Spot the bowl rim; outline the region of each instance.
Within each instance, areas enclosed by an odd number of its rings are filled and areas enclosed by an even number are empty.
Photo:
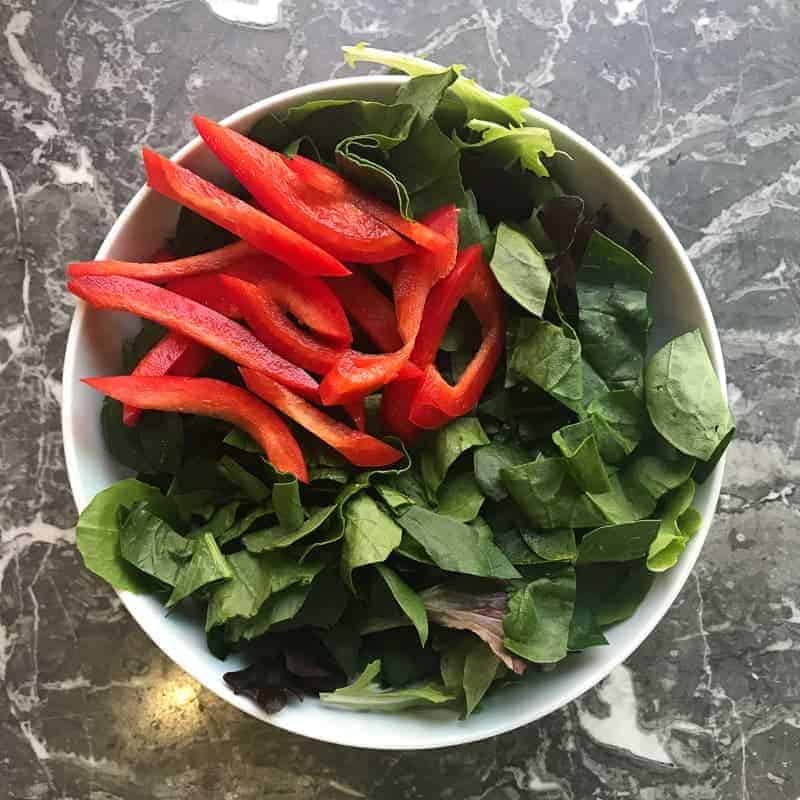
[[[286,731],[319,741],[364,749],[397,750],[422,750],[435,749],[484,740],[516,729],[536,721],[571,703],[603,680],[635,651],[662,620],[685,584],[698,558],[713,521],[713,512],[708,517],[676,565],[669,571],[671,583],[657,607],[631,637],[616,645],[617,652],[611,660],[588,671],[588,675],[529,713],[522,712],[484,729],[460,729],[457,723],[444,729],[436,725],[436,734],[414,742],[392,742],[377,744],[367,739],[369,725],[361,736],[338,736],[328,733],[336,728],[310,730],[281,714],[268,716],[247,698],[208,683],[194,660],[160,634],[141,622],[133,603],[137,595],[115,589],[123,604],[145,633],[164,654],[207,689],[248,715]],[[644,191],[596,146],[564,124],[535,108],[522,110],[527,123],[547,127],[583,150],[603,167],[614,173],[656,225],[678,258],[676,266],[688,281],[700,309],[705,343],[727,401],[726,375],[719,335],[707,297],[685,250],[673,230]],[[82,510],[91,499],[83,494],[77,478],[80,471],[73,420],[76,363],[81,328],[89,306],[79,299],[69,329],[62,372],[63,390],[61,420],[67,475],[72,495],[78,509]],[[271,107],[310,99],[322,92],[364,87],[392,89],[407,81],[407,76],[369,75],[319,81],[272,95],[245,106],[221,120],[223,126],[234,126],[255,114],[268,112]],[[97,251],[96,260],[105,258],[123,229],[153,190],[144,185],[131,199],[117,218]],[[711,506],[715,509],[720,493],[726,457],[724,453],[707,482]],[[195,136],[170,157],[179,163],[205,147],[201,137]]]

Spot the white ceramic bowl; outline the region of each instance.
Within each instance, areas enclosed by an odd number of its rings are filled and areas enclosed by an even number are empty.
[[[243,666],[234,656],[221,663],[207,651],[202,624],[178,613],[166,616],[162,604],[150,597],[120,592],[123,604],[160,649],[203,685],[246,713],[282,728],[308,737],[351,746],[387,749],[422,749],[456,745],[493,736],[539,719],[581,695],[604,678],[640,645],[667,611],[691,572],[708,532],[720,490],[723,468],[722,462],[698,492],[695,502],[704,523],[675,568],[657,577],[651,590],[633,617],[607,631],[609,645],[571,656],[550,673],[532,671],[519,685],[498,691],[487,699],[479,713],[462,722],[448,710],[412,711],[398,714],[356,713],[331,709],[312,699],[292,704],[275,716],[268,716],[251,700],[235,695],[222,680],[223,672]],[[556,176],[565,186],[583,196],[594,208],[606,202],[614,219],[639,230],[650,240],[647,262],[655,271],[653,346],[696,326],[701,329],[713,364],[724,388],[725,376],[719,338],[701,284],[675,234],[644,193],[591,144],[560,123],[537,111],[526,112],[528,123],[550,128],[557,147],[569,153],[573,160],[557,159]],[[97,492],[126,475],[126,470],[112,459],[104,446],[99,421],[101,395],[80,383],[81,377],[118,373],[121,340],[138,330],[138,321],[127,315],[92,310],[79,300],[68,338],[63,374],[63,433],[69,482],[78,508],[83,509]],[[146,259],[173,231],[179,207],[144,187],[129,203],[98,250],[97,258]],[[247,107],[226,119],[223,124],[245,132],[266,112],[278,113],[311,99],[332,98],[388,99],[405,78],[384,76],[329,81],[291,90]],[[174,160],[215,181],[225,180],[226,172],[197,137],[175,155]]]

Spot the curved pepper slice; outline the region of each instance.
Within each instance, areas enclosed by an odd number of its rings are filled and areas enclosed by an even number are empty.
[[[240,368],[241,373],[248,388],[304,428],[309,431],[336,450],[352,463],[361,467],[373,467],[384,466],[398,461],[403,455],[400,451],[376,438],[347,426],[331,418],[319,409],[263,374],[250,369]]]
[[[157,377],[167,375],[193,377],[203,370],[209,360],[210,352],[203,346],[179,333],[169,332],[146,353],[138,363],[131,374],[142,377]],[[126,426],[135,426],[143,410],[131,405],[123,405],[122,420]]]
[[[431,212],[423,220],[430,228],[439,234],[444,242],[443,246],[434,251],[420,250],[400,260],[398,270],[393,282],[393,289],[399,333],[403,341],[414,340],[420,327],[426,300],[431,289],[437,281],[445,276],[453,269],[456,259],[458,244],[458,212],[455,205],[448,205]]]
[[[347,268],[334,256],[277,220],[146,147],[143,152],[148,185],[161,194],[185,206],[249,243],[258,250],[273,256],[303,274],[336,276],[349,274]]]
[[[212,251],[180,259],[160,259],[155,263],[112,260],[77,262],[69,264],[67,268],[67,277],[79,277],[89,275],[115,275],[129,277],[156,283],[164,283],[172,279],[226,269],[241,260],[261,253],[248,242],[238,241]]]
[[[304,395],[315,397],[317,393],[317,383],[308,373],[273,352],[244,327],[209,308],[158,286],[133,279],[115,276],[107,277],[88,276],[67,281],[69,291],[98,308],[125,311],[153,321],[193,339],[239,364],[264,371]]]
[[[282,281],[263,279],[254,285],[224,274],[220,280],[229,301],[239,309],[250,327],[263,342],[286,358],[317,374],[326,374],[344,357],[350,355],[361,358],[369,357],[348,349],[339,344],[331,344],[320,342],[296,325],[285,313],[286,303],[283,294],[287,287]],[[420,371],[413,367],[411,373],[405,370],[403,374],[420,377]],[[354,397],[341,401],[346,402],[362,398]],[[304,322],[300,314],[295,314]]]
[[[366,431],[367,419],[367,415],[365,403],[362,399],[359,401],[355,401],[344,406],[345,411],[352,420],[357,430],[364,432]]]
[[[384,352],[390,352],[402,348],[402,342],[398,333],[394,305],[369,279],[365,274],[356,268],[352,268],[351,275],[341,278],[329,279],[328,285],[336,295],[347,313],[377,347]]]
[[[197,115],[194,119],[195,127],[211,150],[270,215],[340,259],[363,263],[384,261],[413,251],[413,246],[390,228],[352,203],[321,193],[305,183],[287,166],[281,154],[264,147],[241,134]]]
[[[435,285],[428,297],[410,360],[421,369],[426,370],[433,363],[451,317],[470,285],[482,260],[481,246],[476,244],[466,248],[458,254],[455,265],[449,274]],[[411,421],[411,411],[414,398],[422,382],[418,381],[394,381],[384,388],[381,404],[381,419],[386,429],[398,436],[408,444],[414,443],[423,430]],[[441,415],[438,419],[439,426],[446,423],[448,417]],[[429,412],[427,422],[432,423],[433,412]]]
[[[428,366],[423,380],[413,399],[409,421],[423,428],[437,428],[443,424],[443,416],[451,419],[464,415],[476,406],[502,355],[505,341],[505,329],[502,293],[487,263],[481,258],[471,284],[464,297],[481,324],[483,338],[479,349],[455,385],[448,384],[433,364]]]
[[[149,410],[168,411],[214,417],[225,420],[241,428],[259,444],[274,467],[279,471],[294,474],[300,481],[308,482],[308,472],[300,446],[284,421],[270,408],[248,391],[223,381],[208,378],[116,376],[83,379],[89,386],[121,402]]]
[[[396,259],[380,263],[370,265],[371,271],[375,274],[385,283],[391,287],[398,272],[400,264],[400,259]]]
[[[311,187],[341,201],[351,203],[366,213],[379,220],[398,233],[428,250],[438,251],[447,248],[447,242],[439,233],[427,225],[424,220],[419,222],[405,218],[394,208],[365,192],[329,168],[315,161],[297,154],[291,157],[284,157],[290,169]]]

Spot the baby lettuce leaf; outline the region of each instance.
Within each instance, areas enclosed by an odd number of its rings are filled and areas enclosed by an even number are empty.
[[[541,317],[545,308],[550,285],[550,273],[543,257],[528,237],[504,223],[500,223],[496,232],[495,245],[490,264],[491,269],[505,293],[533,315]]]
[[[519,577],[518,572],[499,549],[490,541],[484,540],[474,528],[419,506],[411,506],[398,519],[399,526],[422,546],[433,561],[443,570],[477,576],[513,579]]]
[[[570,628],[575,602],[576,585],[575,570],[570,567],[562,570],[552,577],[544,577],[530,582],[510,595],[507,613],[503,621],[505,636],[504,643],[506,648],[529,661],[536,663],[552,663],[560,660],[566,656]]]
[[[719,457],[718,448],[730,436],[734,423],[699,330],[695,329],[672,340],[659,350],[648,362],[645,375],[645,386],[648,412],[655,428],[664,438],[680,451],[703,461]]]
[[[344,540],[341,558],[342,578],[354,593],[352,570],[366,565],[380,563],[386,560],[393,550],[401,544],[402,530],[391,517],[383,511],[376,501],[366,494],[362,493],[350,499],[344,507]]]
[[[611,389],[635,389],[641,386],[648,331],[651,323],[647,297],[651,276],[650,270],[623,247],[595,231],[590,239],[577,275],[577,291],[579,310],[579,320],[577,328],[585,358]]]
[[[119,538],[118,509],[123,505],[130,505],[160,496],[157,488],[130,478],[118,482],[97,494],[81,513],[77,523],[76,542],[85,566],[116,589],[134,592],[146,592],[149,586],[143,575],[122,557]]]
[[[488,445],[475,449],[473,458],[475,478],[480,489],[487,497],[494,501],[499,502],[507,497],[507,492],[501,480],[501,470],[505,468],[519,465],[530,461],[530,455],[521,448],[512,443],[505,444],[495,441]]]
[[[401,689],[382,689],[376,679],[381,671],[381,663],[379,659],[369,663],[360,676],[351,684],[332,692],[324,692],[320,694],[320,700],[329,705],[354,710],[377,711],[398,711],[414,707],[440,704],[454,701],[455,697],[447,692],[442,684],[430,682]]]
[[[463,454],[475,447],[489,444],[489,440],[479,420],[475,417],[461,417],[435,432],[432,438],[423,451],[420,462],[422,478],[431,496],[435,497],[451,466]]]
[[[470,522],[476,518],[480,511],[485,499],[477,483],[475,474],[471,471],[450,472],[438,491],[436,507],[439,514],[444,515],[461,522]]]
[[[463,718],[469,717],[494,681],[502,667],[498,658],[484,642],[473,636],[463,636],[456,644],[445,649],[441,656],[440,667],[443,682],[447,691],[460,697],[464,704]]]
[[[549,177],[549,171],[542,161],[542,156],[553,157],[556,152],[549,129],[533,127],[510,127],[487,120],[474,118],[467,121],[466,128],[480,136],[476,142],[463,141],[457,137],[458,146],[478,155],[485,164],[507,170],[519,163],[524,169],[542,177]]]
[[[584,536],[579,544],[577,563],[584,564],[599,562],[626,561],[641,559],[646,555],[659,530],[660,520],[639,520],[639,521],[599,527]]]
[[[441,71],[414,77],[398,89],[394,100],[394,104],[407,105],[415,109],[417,125],[424,124],[433,117],[440,103],[445,92],[458,78],[457,72],[451,68]]]
[[[297,528],[293,530],[287,530],[280,525],[251,532],[244,536],[243,543],[249,552],[258,553],[288,547],[307,536],[315,532],[326,523],[338,506],[334,504],[314,510],[306,520]]]
[[[233,573],[220,549],[212,533],[204,533],[194,543],[194,551],[190,561],[180,569],[172,592],[166,603],[167,608],[171,607],[201,588],[215,582],[233,577]]]
[[[511,352],[509,364],[512,373],[527,379],[569,407],[573,407],[582,399],[583,391],[581,344],[572,328],[561,327],[545,321],[530,318],[525,320],[525,325]]]
[[[453,99],[463,110],[465,120],[477,118],[489,120],[506,125],[524,125],[523,110],[529,106],[528,101],[515,95],[497,97],[481,87],[471,79],[460,76],[450,88],[448,93],[453,95]],[[353,46],[342,47],[347,64],[354,66],[359,62],[379,64],[412,76],[426,75],[444,72],[447,68],[418,57],[369,47],[364,42]],[[459,73],[463,70],[463,66],[455,65],[450,68]]]
[[[175,586],[179,574],[194,554],[195,542],[179,534],[166,522],[154,513],[147,499],[135,504],[125,518],[119,532],[120,551],[123,558],[141,571],[171,586]]]
[[[629,390],[617,390],[600,394],[592,400],[587,409],[594,431],[601,457],[609,464],[614,464],[631,454],[648,431],[649,422],[644,404],[641,398]]]
[[[559,448],[571,474],[577,485],[586,492],[601,493],[611,490],[607,472],[600,454],[593,424],[589,419],[560,428],[552,434],[552,441]]]
[[[424,647],[428,638],[428,624],[427,613],[423,602],[419,595],[393,570],[384,564],[376,564],[376,569],[385,582],[393,597],[405,616],[409,619],[416,629],[419,637],[420,645]]]
[[[691,506],[695,492],[694,480],[690,479],[665,496],[661,523],[656,536],[650,545],[647,557],[647,568],[654,572],[662,572],[674,566],[688,542],[700,529],[702,522],[700,514]]]

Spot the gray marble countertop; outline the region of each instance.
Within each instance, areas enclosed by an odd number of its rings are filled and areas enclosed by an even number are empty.
[[[284,28],[260,31],[223,22],[200,0],[2,0],[0,11],[0,503],[0,794],[1,798],[441,798],[485,800],[592,798],[794,800],[800,796],[800,587],[798,547],[800,443],[800,6],[796,0],[449,0],[297,0],[284,5]],[[343,74],[337,47],[365,39],[381,47],[412,50],[444,63],[467,61],[485,86],[520,93],[600,146],[648,191],[685,244],[708,293],[721,333],[739,435],[731,449],[719,511],[699,564],[668,616],[634,656],[587,696],[536,724],[483,743],[428,753],[368,753],[307,741],[251,720],[201,688],[155,649],[107,588],[82,568],[74,546],[75,509],[66,483],[59,422],[61,365],[72,305],[62,283],[66,261],[91,257],[116,216],[142,182],[138,150],[145,144],[170,154],[191,136],[190,112],[217,117],[284,88]]]

